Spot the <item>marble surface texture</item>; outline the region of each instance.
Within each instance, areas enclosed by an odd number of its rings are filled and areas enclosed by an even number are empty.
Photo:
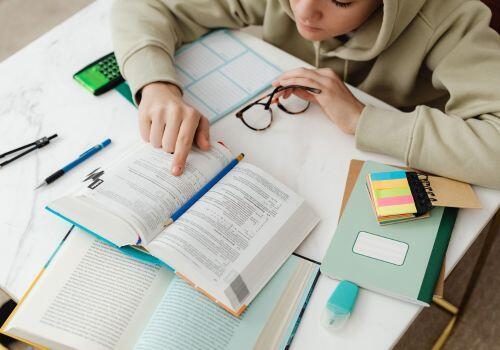
[[[112,50],[109,27],[110,0],[96,2],[0,64],[0,152],[57,132],[60,136],[43,149],[0,169],[0,287],[16,300],[20,299],[70,226],[46,212],[43,206],[76,186],[84,175],[115,158],[131,145],[140,141],[137,124],[137,110],[114,91],[97,98],[88,93],[73,81],[72,74],[83,66]],[[278,112],[271,128],[263,133],[252,132],[231,114],[211,127],[211,140],[223,140],[235,153],[245,152],[247,161],[261,167],[305,197],[320,217],[321,222],[299,248],[297,253],[321,261],[336,227],[349,162],[352,158],[369,159],[398,164],[398,160],[355,150],[354,137],[341,133],[317,107],[312,107],[304,117],[294,118]],[[320,326],[319,316],[327,299],[337,282],[322,275],[291,347],[295,349],[339,348],[344,349],[384,349],[392,346],[420,311],[420,307],[393,299],[362,289],[355,312],[346,328],[340,333],[330,334]],[[462,210],[458,217],[446,260],[446,270],[448,274],[494,213],[500,202],[500,192],[475,187],[484,206],[483,210]],[[112,145],[75,169],[52,185],[37,191],[33,190],[44,178],[88,148],[108,137],[113,140]],[[284,70],[300,66],[304,63],[251,36],[239,34],[252,47]],[[391,108],[359,91],[353,90],[366,103]]]

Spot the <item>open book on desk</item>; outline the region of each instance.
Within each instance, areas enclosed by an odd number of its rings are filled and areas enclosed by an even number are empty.
[[[164,349],[251,350],[283,349],[289,344],[300,319],[300,315],[314,287],[319,271],[318,264],[294,255],[287,260],[239,319],[213,303],[160,263],[134,259],[102,241],[77,229],[73,229],[45,268],[38,276],[2,328],[2,332],[36,346],[57,349],[109,350],[113,349],[160,350]]]
[[[168,265],[179,275],[234,315],[240,315],[279,268],[311,231],[319,220],[303,199],[287,187],[260,169],[248,163],[236,161],[227,148],[217,142],[206,152],[195,149],[189,154],[184,173],[178,177],[171,175],[170,170],[173,156],[143,143],[128,153],[108,169],[104,169],[88,177],[92,182],[49,204],[48,210],[81,228],[119,246],[138,245]],[[201,196],[212,185],[211,189]]]

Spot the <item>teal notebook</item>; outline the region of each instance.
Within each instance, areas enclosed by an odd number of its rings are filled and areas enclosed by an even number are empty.
[[[431,303],[458,210],[454,208],[433,208],[429,218],[386,226],[379,226],[371,205],[366,183],[367,173],[396,170],[397,168],[369,161],[366,161],[359,175],[341,219],[322,263],[321,272],[332,278],[351,281],[367,289],[421,305],[427,305]]]

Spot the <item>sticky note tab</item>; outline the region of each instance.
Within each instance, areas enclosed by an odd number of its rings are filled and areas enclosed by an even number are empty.
[[[397,196],[382,198],[377,200],[377,205],[380,206],[390,206],[404,204],[412,204],[414,203],[413,198],[410,194],[409,196]]]
[[[405,177],[405,179],[394,179],[390,180],[372,181],[372,187],[374,190],[381,189],[385,189],[400,188],[409,187],[408,182]]]
[[[411,195],[411,191],[409,187],[410,186],[404,188],[400,188],[384,189],[374,191],[374,195],[375,199],[379,199],[384,198],[399,196],[406,196]]]
[[[411,204],[404,204],[398,205],[384,206],[378,207],[377,205],[377,212],[378,216],[384,216],[401,214],[410,213],[415,213],[418,211],[413,203]]]
[[[397,179],[406,179],[406,172],[404,171],[393,171],[389,172],[379,172],[371,173],[370,177],[372,181],[388,180]]]

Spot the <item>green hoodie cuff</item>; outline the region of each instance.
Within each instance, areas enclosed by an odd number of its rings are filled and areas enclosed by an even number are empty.
[[[388,155],[404,161],[408,164],[408,156],[411,143],[414,125],[416,120],[416,116],[415,112],[407,113],[396,111],[387,110],[367,105],[363,110],[360,116],[355,133],[356,147],[361,150],[373,152]]]
[[[182,91],[181,85],[176,78],[176,74],[172,59],[170,55],[162,49],[156,46],[149,45],[141,48],[126,58],[123,64],[123,76],[129,83],[134,101],[138,105],[141,99],[140,92],[143,87],[150,83],[157,82],[167,82],[176,85]]]

